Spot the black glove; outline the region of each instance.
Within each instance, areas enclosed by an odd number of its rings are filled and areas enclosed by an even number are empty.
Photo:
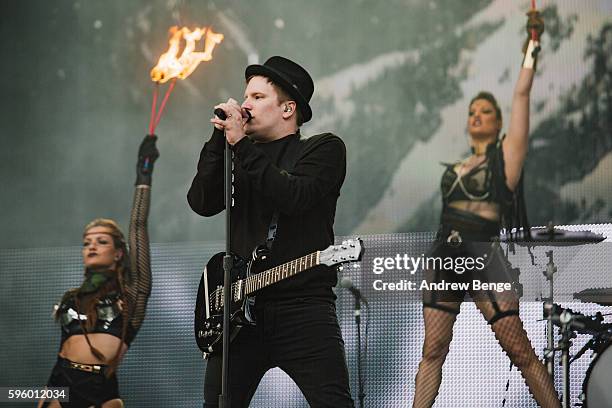
[[[151,185],[151,179],[154,163],[160,155],[156,145],[157,135],[146,135],[139,148],[138,154],[137,173],[136,185]]]

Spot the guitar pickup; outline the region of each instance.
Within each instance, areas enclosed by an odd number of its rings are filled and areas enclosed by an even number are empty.
[[[244,280],[238,280],[235,285],[232,285],[233,291],[234,292],[232,295],[234,301],[237,302],[241,300],[242,298],[243,290]]]
[[[222,307],[222,301],[223,291],[222,286],[218,286],[216,291],[215,292],[215,310],[219,311]]]

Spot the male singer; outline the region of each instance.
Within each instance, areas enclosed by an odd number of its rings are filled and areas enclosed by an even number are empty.
[[[224,144],[228,141],[235,155],[234,178],[234,205],[231,210],[231,247],[233,252],[247,259],[255,247],[265,242],[275,218],[277,227],[266,268],[282,264],[333,244],[334,238],[333,226],[337,200],[346,174],[346,155],[344,143],[335,135],[327,133],[301,140],[299,127],[312,118],[309,102],[314,90],[312,78],[304,68],[289,59],[277,56],[269,59],[262,65],[250,65],[245,70],[246,88],[242,105],[231,99],[216,106],[226,113],[225,121],[216,116],[211,121],[216,129],[202,150],[195,177],[188,194],[188,202],[194,211],[203,216],[213,216],[224,210]],[[343,341],[337,320],[333,288],[338,280],[334,268],[320,265],[257,292],[255,305],[256,327],[244,327],[230,345],[229,388],[232,408],[247,407],[263,375],[271,368],[279,367],[294,380],[311,406],[341,408],[354,406],[350,393]],[[212,354],[207,363],[204,389],[205,407],[216,407],[221,389],[221,354]]]

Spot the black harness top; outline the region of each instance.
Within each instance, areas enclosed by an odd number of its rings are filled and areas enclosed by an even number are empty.
[[[504,160],[502,147],[504,136],[495,142],[488,145],[485,154],[480,163],[460,177],[455,170],[461,162],[451,163],[442,163],[446,168],[441,181],[441,189],[443,204],[441,224],[445,225],[445,219],[451,216],[456,217],[457,211],[453,210],[448,204],[457,201],[467,201],[495,203],[499,205],[500,217],[497,228],[504,228],[508,231],[521,228],[526,231],[527,236],[529,236],[529,224],[527,218],[523,190],[523,180],[522,175],[514,192],[509,189],[506,183]]]
[[[488,159],[485,158],[482,162],[463,175],[459,176],[455,170],[458,163],[451,164],[445,163],[446,169],[442,177],[441,186],[444,202],[449,203],[455,201],[491,201],[493,196],[491,193],[491,172],[488,165]]]
[[[112,335],[120,339],[122,338],[123,318],[118,294],[114,293],[100,300],[97,306],[97,318],[95,326],[91,329],[86,333],[103,333]],[[74,335],[81,335],[85,334],[83,327],[87,319],[86,315],[80,313],[75,299],[75,295],[67,297],[65,301],[56,306],[56,313],[62,328],[62,332],[61,345],[70,337]],[[129,346],[134,337],[135,333],[129,324],[124,341]]]

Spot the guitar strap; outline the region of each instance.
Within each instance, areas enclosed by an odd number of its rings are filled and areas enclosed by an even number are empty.
[[[300,138],[297,142],[287,146],[284,159],[281,164],[287,169],[282,171],[289,173],[293,170],[306,145],[306,141]],[[276,209],[271,219],[265,244],[265,248],[269,254],[271,252],[273,243],[276,237],[276,233],[278,228],[279,213]],[[300,136],[298,129],[298,136]]]
[[[270,224],[268,229],[268,233],[265,245],[267,249],[268,252],[270,252],[272,248],[273,243],[275,239],[278,225],[278,223],[279,213],[277,209],[272,216]]]
[[[279,211],[275,210],[271,218],[265,243],[261,245],[256,246],[252,254],[252,260],[255,261],[266,258],[271,252],[278,228]],[[305,141],[300,138],[297,142],[287,147],[281,165],[287,169],[281,171],[290,173],[294,168],[306,144]],[[246,320],[254,325],[256,320],[255,315],[254,308],[256,296],[250,296],[246,299],[244,311]]]
[[[328,134],[322,134],[311,137],[307,139],[302,139],[298,129],[297,134],[300,138],[294,143],[288,144],[279,165],[283,168],[282,172],[289,174],[294,170],[295,166],[302,155],[309,147],[315,146]],[[256,246],[252,254],[252,259],[255,261],[270,254],[277,233],[279,217],[279,211],[275,209],[271,219],[265,244]],[[244,312],[247,320],[253,324],[256,322],[254,308],[256,296],[250,296],[246,299]]]

